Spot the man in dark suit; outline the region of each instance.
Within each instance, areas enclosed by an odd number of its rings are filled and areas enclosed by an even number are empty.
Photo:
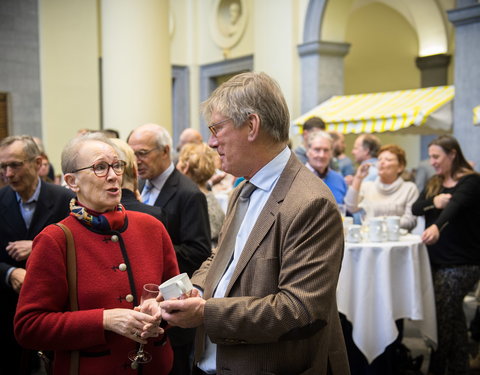
[[[186,272],[191,276],[211,253],[210,232],[207,202],[205,196],[190,179],[179,172],[174,166],[171,159],[172,141],[170,136],[166,129],[156,124],[147,124],[134,129],[128,139],[128,143],[132,148],[137,158],[139,176],[145,181],[142,191],[142,199],[144,203],[161,207],[166,217],[166,228],[171,238],[177,256],[180,272]],[[193,345],[194,335],[193,330],[170,329],[168,332],[174,352],[174,363],[172,374],[179,375],[190,374],[189,359]]]
[[[7,180],[8,185],[0,189],[0,288],[2,296],[2,301],[0,309],[0,326],[3,348],[0,352],[0,374],[30,374],[31,358],[32,353],[22,349],[17,343],[13,334],[13,319],[20,290],[26,273],[25,267],[26,261],[32,250],[32,240],[47,225],[60,221],[69,214],[69,201],[75,195],[68,189],[41,181],[38,174],[42,161],[38,147],[30,136],[14,136],[3,139],[0,143],[0,170]]]
[[[138,169],[133,149],[123,140],[116,138],[111,139],[116,146],[120,154],[120,158],[126,162],[125,168],[122,177],[122,191],[121,204],[128,210],[146,213],[158,219],[166,226],[166,216],[161,207],[148,205],[142,202],[141,202],[138,190]]]
[[[185,327],[197,327],[194,374],[289,374],[342,375],[349,374],[348,363],[336,303],[336,289],[344,247],[342,221],[333,196],[326,185],[319,179],[312,178],[311,173],[288,148],[289,116],[288,108],[278,85],[265,73],[244,73],[235,76],[221,85],[203,105],[203,111],[212,134],[208,142],[220,155],[223,170],[236,176],[243,176],[246,180],[233,192],[217,249],[194,275],[192,281],[197,288],[188,299],[162,301],[163,319],[174,325]],[[239,214],[248,203],[244,218]]]

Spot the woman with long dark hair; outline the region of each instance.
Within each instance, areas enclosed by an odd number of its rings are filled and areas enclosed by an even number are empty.
[[[436,173],[428,182],[417,201],[412,205],[412,213],[418,216],[425,215],[426,228],[422,235],[422,239],[427,246],[432,269],[437,316],[438,346],[431,356],[429,374],[445,375],[446,369],[448,374],[467,374],[469,366],[468,361],[468,338],[466,321],[463,309],[463,300],[467,293],[473,289],[480,276],[480,231],[478,227],[478,221],[480,217],[480,176],[466,160],[458,142],[453,136],[442,135],[431,142],[428,148],[430,162]]]

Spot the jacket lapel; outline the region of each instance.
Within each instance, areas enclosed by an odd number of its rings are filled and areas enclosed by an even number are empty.
[[[4,218],[3,222],[11,228],[13,233],[21,233],[21,238],[25,237],[27,232],[26,225],[21,214],[19,206],[16,199],[16,194],[10,187],[9,190],[3,197],[2,204],[0,210],[0,215]]]
[[[277,183],[258,218],[254,227],[247,241],[241,254],[229,284],[225,295],[228,296],[232,287],[262,242],[276,220],[277,215],[282,203],[286,196],[295,177],[299,171],[302,165],[292,153],[288,162]]]
[[[49,190],[47,185],[42,181],[41,186],[39,197],[36,203],[35,211],[28,231],[28,236],[33,238],[35,234],[39,233],[46,225],[52,214],[52,208],[54,204],[54,198]]]
[[[155,202],[154,206],[164,207],[177,191],[177,187],[179,183],[178,171],[175,168],[174,170],[165,182],[156,201]]]
[[[220,244],[215,250],[216,252],[214,257],[210,266],[210,273],[209,271],[206,277],[205,282],[204,298],[208,299],[212,297],[215,290],[225,270],[218,266],[225,261],[225,257],[232,257],[233,251],[228,251],[228,249],[222,249],[222,251],[217,251],[221,248]],[[223,237],[226,228],[230,226],[234,217],[234,209],[237,199],[238,201],[239,194],[243,187],[244,183],[241,183],[232,194],[229,204],[229,207],[227,212],[228,214],[225,219],[222,229],[223,234],[220,235]],[[222,237],[219,243],[222,243],[223,239]]]

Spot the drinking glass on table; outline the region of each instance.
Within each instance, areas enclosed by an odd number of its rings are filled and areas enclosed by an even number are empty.
[[[154,316],[161,311],[159,304],[160,303],[155,300],[159,293],[159,285],[151,283],[148,283],[143,286],[141,298],[140,303],[140,311],[146,314]],[[133,370],[138,368],[138,364],[142,364],[150,362],[152,358],[151,354],[143,350],[143,344],[140,344],[138,350],[134,350],[129,353],[128,357],[132,362],[131,366]]]

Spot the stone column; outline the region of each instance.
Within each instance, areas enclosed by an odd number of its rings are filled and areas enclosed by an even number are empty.
[[[301,75],[302,99],[301,110],[303,114],[325,100],[334,95],[342,95],[344,88],[343,84],[344,80],[344,58],[347,54],[351,44],[345,43],[315,41],[302,44],[298,46],[298,50],[301,61]]]
[[[455,27],[455,66],[454,71],[455,93],[454,118],[454,135],[458,140],[467,159],[473,161],[476,165],[476,170],[480,170],[480,154],[477,147],[480,143],[480,128],[473,125],[473,108],[480,103],[480,51],[479,47],[480,35],[480,4],[474,0],[457,0],[457,5],[456,9],[448,11],[448,17]]]
[[[446,85],[448,80],[448,68],[451,58],[451,56],[447,54],[438,54],[422,57],[418,57],[416,60],[416,65],[421,72],[421,87],[429,87]],[[420,147],[421,158],[422,160],[428,158],[428,145],[437,135],[422,135],[420,140],[421,142]]]
[[[120,131],[121,136],[124,140],[131,130],[138,126],[148,122],[157,123],[172,131],[172,77],[170,61],[169,18],[169,0],[145,0],[133,2],[129,0],[101,0],[102,72],[103,128],[114,128]]]
[[[447,81],[448,68],[451,58],[451,56],[447,54],[439,54],[422,57],[418,57],[416,60],[416,64],[417,68],[421,71],[421,87],[426,87],[446,85]]]

